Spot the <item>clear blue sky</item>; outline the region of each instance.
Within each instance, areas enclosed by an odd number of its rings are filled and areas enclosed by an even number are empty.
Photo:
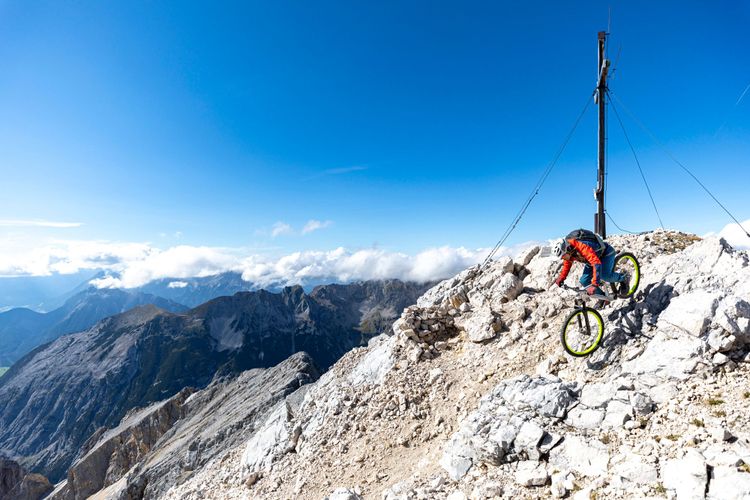
[[[56,237],[220,246],[278,246],[282,251],[379,246],[408,253],[439,245],[482,247],[493,245],[556,150],[596,82],[596,32],[607,27],[608,5],[612,8],[610,57],[621,51],[612,89],[742,220],[750,218],[747,187],[750,182],[750,94],[735,105],[750,81],[750,5],[746,2],[326,2],[17,2],[0,2],[0,218],[82,222],[79,228],[49,229]],[[510,242],[550,238],[577,226],[592,226],[596,157],[596,115],[592,106],[557,168]],[[671,163],[629,119],[625,119],[667,226],[701,233],[722,228],[729,219]],[[615,120],[610,121],[609,210],[622,226],[637,231],[657,226],[635,166]],[[332,222],[331,226],[307,235],[270,237],[271,226],[281,221],[298,230],[310,219]]]

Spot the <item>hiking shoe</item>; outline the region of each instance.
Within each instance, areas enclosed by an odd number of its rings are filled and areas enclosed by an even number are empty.
[[[631,277],[629,273],[623,273],[624,275],[619,287],[619,294],[624,296],[628,294],[630,287]]]

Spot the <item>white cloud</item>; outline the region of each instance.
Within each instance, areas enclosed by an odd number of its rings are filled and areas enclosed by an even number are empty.
[[[168,288],[174,288],[179,289],[187,287],[189,283],[184,281],[173,281],[168,284]]]
[[[328,220],[324,221],[321,221],[313,219],[308,221],[305,225],[302,230],[302,235],[307,234],[313,232],[317,230],[326,228],[332,225],[333,221]]]
[[[746,250],[750,250],[750,239],[745,232],[744,228],[750,231],[750,218],[741,223],[742,227],[735,223],[728,224],[719,232],[718,236],[722,237],[732,246],[737,249]]]
[[[163,278],[184,278],[209,276],[229,270],[236,270],[239,263],[239,258],[227,249],[181,245],[164,250],[154,248],[146,255],[139,259],[124,262],[112,267],[121,275],[117,278],[108,277],[101,280],[96,280],[91,283],[101,288],[128,288],[140,286],[153,280]]]
[[[59,228],[71,228],[83,226],[83,223],[77,222],[66,222],[42,220],[6,220],[0,220],[0,227],[36,227]]]
[[[42,244],[35,244],[29,247],[29,241],[18,242],[0,247],[0,275],[29,275],[44,276],[56,273],[63,274],[71,274],[83,269],[112,269],[125,263],[137,261],[145,259],[155,250],[147,244],[139,243],[124,243],[93,241],[53,241]]]
[[[281,235],[287,234],[291,234],[293,232],[292,228],[289,224],[279,221],[274,224],[271,231],[271,237],[275,238]]]
[[[228,271],[240,272],[245,280],[261,287],[393,278],[423,282],[449,277],[484,259],[488,249],[475,249],[444,247],[429,248],[414,255],[380,249],[366,249],[354,250],[341,247],[333,250],[296,252],[275,257],[256,253],[258,249],[239,249],[182,245],[161,249],[146,243],[131,243],[96,241],[48,241],[25,250],[18,248],[11,254],[8,246],[0,245],[0,275],[35,275],[68,274],[87,269],[100,269],[112,273],[91,283],[99,288],[128,288],[140,286],[156,279],[170,278],[174,280],[168,286],[175,288],[183,286],[186,278],[208,276]],[[525,244],[518,247],[502,249],[501,254],[511,254],[530,245]]]
[[[357,280],[396,278],[423,282],[449,277],[468,267],[481,261],[487,254],[487,249],[471,250],[464,248],[441,247],[426,250],[413,256],[398,252],[390,252],[380,249],[369,249],[353,251],[341,247],[331,251],[316,251],[296,252],[274,260],[263,259],[256,256],[247,257],[242,264],[244,279],[260,286],[302,284],[307,284],[326,280],[336,282],[347,282]]]

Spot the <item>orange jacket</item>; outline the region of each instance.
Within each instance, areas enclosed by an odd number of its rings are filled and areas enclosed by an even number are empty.
[[[572,259],[581,262],[586,262],[592,267],[593,271],[591,285],[595,286],[599,286],[599,277],[601,266],[601,261],[596,252],[592,247],[585,243],[575,239],[567,239],[568,243],[575,249],[570,260],[565,260],[563,266],[561,273],[558,279],[559,282],[563,282],[567,277],[572,266]]]

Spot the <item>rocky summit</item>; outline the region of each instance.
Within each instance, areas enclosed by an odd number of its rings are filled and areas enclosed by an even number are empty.
[[[0,455],[12,458],[31,471],[42,473],[56,481],[65,477],[75,458],[89,451],[84,444],[101,435],[102,428],[116,428],[131,410],[175,397],[163,410],[174,420],[182,418],[183,404],[179,401],[181,391],[205,388],[213,380],[236,375],[250,369],[273,367],[297,352],[306,351],[315,365],[324,370],[354,346],[362,345],[394,320],[405,306],[414,302],[429,286],[392,280],[318,287],[308,294],[300,287],[290,287],[277,294],[262,291],[239,293],[233,296],[218,298],[184,313],[170,313],[152,306],[140,307],[102,321],[86,331],[64,336],[31,352],[14,365],[0,380]],[[100,479],[81,479],[80,484],[99,485],[107,483]],[[82,473],[74,476],[71,489],[79,488],[76,478],[87,476]],[[158,427],[170,427],[173,422],[166,418]],[[83,492],[95,486],[85,486]]]
[[[616,300],[600,309],[606,325],[602,347],[586,358],[567,356],[560,343],[560,326],[573,307],[573,292],[549,287],[560,266],[547,247],[534,247],[514,260],[502,257],[484,268],[474,267],[432,288],[403,312],[391,331],[344,355],[316,382],[270,409],[245,441],[229,447],[158,495],[170,499],[395,499],[614,498],[740,499],[750,497],[750,354],[750,258],[718,238],[703,239],[669,230],[608,239],[617,249],[633,251],[641,261],[643,277],[634,299]]]

